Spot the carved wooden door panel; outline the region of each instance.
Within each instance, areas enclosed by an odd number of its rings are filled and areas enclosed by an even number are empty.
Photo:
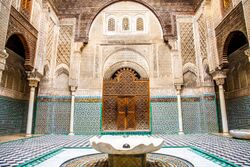
[[[117,116],[117,129],[120,130],[125,130],[126,128],[126,119],[125,121],[126,117],[127,103],[127,102],[126,98],[118,98],[117,101],[117,109],[118,107]]]
[[[131,97],[127,98],[127,107],[128,109],[126,119],[126,129],[129,130],[134,130],[136,126],[135,110],[136,106],[135,97]]]
[[[141,78],[137,72],[132,69],[128,68],[122,68],[114,73],[112,77],[103,81],[103,96],[102,119],[102,128],[104,131],[129,130],[144,130],[148,131],[150,129],[150,125],[149,102],[150,102],[149,95],[149,80],[146,78]]]
[[[135,104],[136,104],[134,99],[136,98],[132,97],[118,97],[117,102],[118,109],[117,114],[117,129],[120,130],[134,130],[136,126],[135,111]]]

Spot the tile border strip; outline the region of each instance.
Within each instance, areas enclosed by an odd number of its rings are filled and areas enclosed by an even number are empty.
[[[203,100],[210,101],[214,101],[215,97],[216,97],[215,94],[205,94],[202,96],[182,96],[181,98],[182,102],[199,102]],[[38,96],[37,98],[37,102],[71,102],[71,96]],[[102,98],[99,96],[76,96],[75,99],[75,103],[82,103],[80,102],[87,103],[102,103]],[[177,102],[177,97],[175,96],[151,96],[150,99],[151,102]]]

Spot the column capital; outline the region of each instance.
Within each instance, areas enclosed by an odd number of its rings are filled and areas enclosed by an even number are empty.
[[[84,48],[86,45],[85,43],[81,42],[75,42],[75,43],[74,47],[75,45],[74,49],[74,53],[81,53]]]
[[[40,79],[38,78],[28,78],[30,88],[31,87],[37,87],[39,82],[40,82]]]
[[[218,78],[215,80],[217,85],[219,86],[220,85],[224,85],[225,81],[225,78]]]
[[[250,63],[250,48],[249,48],[244,51],[246,56],[248,56],[249,61]]]
[[[72,95],[75,95],[77,88],[77,86],[70,86],[70,90]]]
[[[182,87],[183,84],[174,84],[175,88],[177,91],[181,91]]]
[[[26,71],[28,77],[27,78],[28,82],[29,80],[29,86],[32,87],[37,87],[38,86],[38,82],[40,82],[40,77],[41,79],[39,72],[38,74],[37,70],[33,70],[31,71]]]
[[[227,70],[217,70],[211,73],[213,77],[213,80],[215,80],[217,85],[223,85],[225,81],[225,79],[227,76],[226,77]]]

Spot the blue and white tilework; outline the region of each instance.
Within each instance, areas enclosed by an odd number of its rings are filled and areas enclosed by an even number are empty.
[[[174,134],[178,133],[178,115],[177,102],[153,102],[151,103],[152,113],[152,133],[155,134],[160,134],[158,133],[165,134]]]
[[[28,108],[28,102],[26,101],[21,100],[17,100],[5,97],[0,97],[0,135],[3,134],[9,134],[16,133],[20,133],[25,131],[26,123],[26,119]]]
[[[233,99],[227,100],[226,99],[226,104],[228,116],[228,119],[229,129],[250,129],[250,96],[245,96],[247,97],[241,97]]]
[[[35,133],[38,134],[68,134],[69,132],[70,118],[70,111],[71,103],[69,102],[54,102],[56,101],[50,102],[38,102],[37,105],[36,119],[35,126]]]
[[[90,134],[94,135],[99,133],[100,129],[101,108],[101,103],[94,103],[79,102],[75,103],[74,124],[74,133],[77,134],[86,134],[90,135]]]

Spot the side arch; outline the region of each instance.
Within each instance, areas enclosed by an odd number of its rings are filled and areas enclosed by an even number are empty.
[[[7,48],[10,47],[17,47],[15,46],[16,42],[17,42],[21,44],[22,44],[22,46],[24,49],[24,55],[19,55],[22,56],[25,60],[25,61],[30,59],[30,51],[27,41],[24,36],[25,35],[23,35],[20,33],[14,33],[10,35],[6,41],[6,46]],[[8,48],[10,49],[12,48]],[[20,39],[20,42],[19,41]]]
[[[248,44],[248,42],[246,34],[244,34],[244,32],[237,30],[238,31],[233,31],[228,34],[227,37],[224,42],[223,51],[223,61],[224,59],[227,63],[228,61],[228,56],[235,51],[246,44]]]
[[[198,76],[197,70],[198,71],[196,66],[194,64],[190,63],[186,63],[183,67],[183,74],[184,74],[189,71],[193,73],[197,76]]]
[[[68,66],[64,64],[59,64],[61,65],[57,66],[55,74],[55,76],[58,76],[64,73],[65,74],[69,76],[69,70]]]

